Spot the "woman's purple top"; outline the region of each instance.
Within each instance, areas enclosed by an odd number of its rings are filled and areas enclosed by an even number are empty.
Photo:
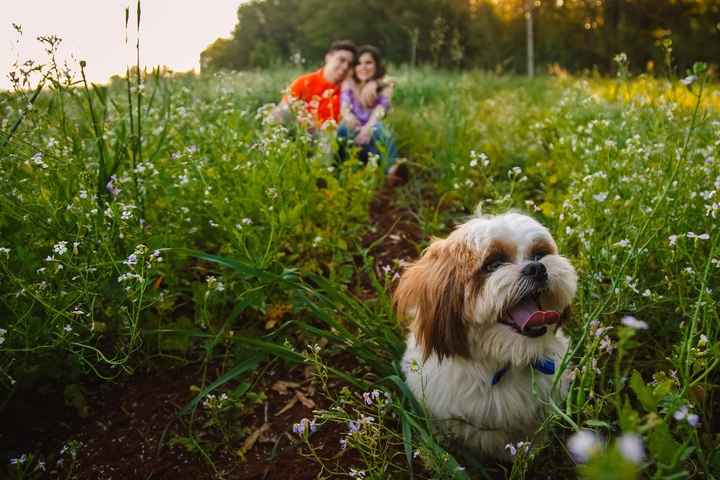
[[[390,99],[385,95],[379,95],[375,104],[370,108],[366,108],[359,99],[356,98],[352,88],[344,88],[341,93],[341,106],[347,105],[350,111],[357,119],[361,127],[362,126],[366,125],[369,120],[373,110],[379,105],[383,107],[386,112],[390,106]]]

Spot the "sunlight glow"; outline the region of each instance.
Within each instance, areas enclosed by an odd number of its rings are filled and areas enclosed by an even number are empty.
[[[42,62],[46,61],[46,56],[36,37],[42,35],[56,35],[63,39],[60,49],[62,60],[67,59],[73,70],[79,71],[78,60],[87,60],[86,73],[90,81],[106,82],[112,74],[123,74],[127,64],[135,64],[135,49],[136,29],[135,17],[136,1],[120,0],[25,0],[21,2],[4,2],[0,34],[0,88],[9,88],[8,73],[16,60],[24,61],[29,58]],[[204,1],[182,0],[146,0],[141,3],[141,23],[140,27],[141,63],[150,68],[157,65],[164,65],[175,71],[198,70],[200,52],[219,37],[229,36],[236,22],[236,10],[243,0],[220,0]],[[125,24],[124,11],[129,5],[131,13],[128,28],[128,42],[125,44]],[[21,25],[24,32],[21,39],[13,27],[13,23]]]

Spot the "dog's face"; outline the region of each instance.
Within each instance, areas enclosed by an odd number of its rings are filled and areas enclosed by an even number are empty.
[[[435,352],[441,360],[445,357],[485,358],[490,357],[518,365],[530,362],[542,356],[545,343],[552,340],[561,313],[570,305],[576,290],[576,273],[568,260],[558,254],[557,247],[548,230],[530,217],[515,212],[498,216],[475,218],[457,228],[448,238],[435,240],[418,261],[409,266],[403,274],[394,296],[397,312],[414,318],[411,327],[426,357]]]

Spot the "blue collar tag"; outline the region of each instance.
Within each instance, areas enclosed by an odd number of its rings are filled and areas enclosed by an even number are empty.
[[[544,374],[551,375],[555,373],[555,361],[551,358],[544,358],[536,361],[531,364],[532,368]],[[505,366],[494,373],[494,374],[491,380],[491,385],[496,385],[502,378],[506,374],[510,367],[509,366]]]
[[[536,361],[531,366],[543,374],[551,375],[555,373],[555,361],[551,358],[545,358],[540,360]]]

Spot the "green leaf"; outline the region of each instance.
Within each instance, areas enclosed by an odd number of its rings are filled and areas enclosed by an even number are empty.
[[[413,455],[412,432],[412,428],[408,418],[407,412],[405,410],[401,410],[400,413],[402,428],[404,450],[409,471],[411,479],[414,478],[413,467]]]
[[[654,412],[656,409],[657,403],[650,389],[646,385],[638,371],[634,370],[631,377],[630,386],[644,409],[648,412]]]
[[[256,368],[260,362],[264,359],[265,355],[255,355],[245,360],[221,376],[203,390],[192,400],[180,410],[179,415],[185,415],[197,406],[198,403],[207,395],[220,386],[232,380],[237,378],[241,375]]]
[[[594,419],[590,419],[585,421],[585,425],[586,425],[590,427],[596,427],[610,429],[613,427],[608,423],[604,421]]]
[[[620,413],[619,422],[620,427],[622,431],[636,431],[640,421],[640,417],[639,413],[632,408],[630,400],[626,398]]]
[[[660,382],[654,387],[652,392],[655,399],[659,401],[671,394],[674,386],[674,381],[670,378]]]
[[[658,459],[663,463],[668,464],[682,446],[674,439],[666,422],[662,422],[655,427],[648,435],[648,447],[654,457]]]
[[[232,336],[230,340],[252,348],[252,350],[258,351],[282,358],[293,363],[300,363],[304,362],[304,357],[300,354],[282,345],[275,343],[251,337],[239,336]]]
[[[578,469],[581,478],[591,480],[633,480],[637,478],[639,472],[637,466],[627,460],[614,448],[594,456],[587,464],[581,465]]]

